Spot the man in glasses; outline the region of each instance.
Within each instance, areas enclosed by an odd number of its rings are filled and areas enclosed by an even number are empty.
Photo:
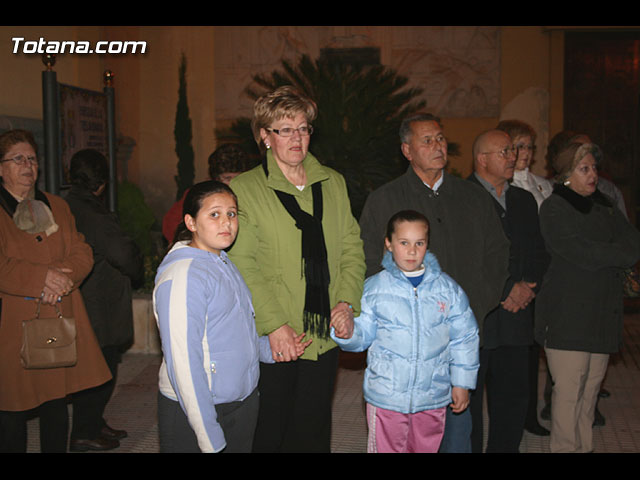
[[[406,173],[379,188],[370,194],[365,203],[360,220],[368,276],[378,272],[384,249],[385,227],[390,217],[400,210],[411,209],[423,213],[430,221],[429,249],[437,258],[443,271],[452,277],[464,289],[482,333],[482,320],[489,311],[497,307],[507,275],[508,253],[508,241],[503,232],[491,200],[480,187],[446,172],[447,156],[447,141],[439,118],[427,113],[418,113],[405,118],[400,127],[401,150],[409,163]],[[450,407],[447,412],[445,432],[440,451],[448,453],[467,453],[471,451],[471,421],[469,409],[454,414]]]
[[[529,348],[533,343],[533,316],[532,303],[539,288],[548,263],[548,259],[539,227],[537,202],[530,192],[509,183],[513,177],[516,163],[516,150],[508,133],[498,130],[491,130],[478,136],[473,146],[474,172],[468,180],[482,187],[487,192],[500,219],[504,233],[510,239],[509,256],[509,277],[504,285],[500,307],[490,312],[484,319],[483,344],[480,350],[480,366],[476,389],[471,396],[471,414],[473,423],[472,444],[472,453],[481,453],[483,448],[483,395],[486,388],[489,422],[487,452],[500,453],[517,453],[524,429],[529,403]]]

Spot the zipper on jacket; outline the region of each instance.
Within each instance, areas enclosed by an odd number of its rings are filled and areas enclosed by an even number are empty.
[[[418,319],[419,309],[419,304],[417,286],[413,286],[414,294],[414,312],[415,312],[413,320],[414,324],[414,332],[413,332],[415,339],[414,346],[415,344],[415,360],[412,367],[411,383],[409,386],[410,395],[409,396],[410,403],[409,404],[410,411],[414,410],[413,409],[414,389],[416,383],[417,375],[417,371],[419,352],[419,345],[420,333],[418,328],[420,323]]]

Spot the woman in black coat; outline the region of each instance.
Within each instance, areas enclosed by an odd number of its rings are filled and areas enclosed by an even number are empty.
[[[123,232],[115,215],[104,206],[103,195],[108,178],[108,165],[105,156],[93,149],[86,149],[75,153],[70,162],[70,177],[72,186],[66,199],[75,218],[78,231],[85,236],[85,240],[92,248],[95,262],[93,270],[80,287],[91,323],[113,377],[111,381],[99,387],[73,395],[73,422],[70,446],[71,451],[108,450],[119,446],[119,440],[127,435],[125,431],[111,429],[103,419],[103,413],[115,387],[117,368],[122,352],[132,344],[133,337],[132,286],[141,283],[144,274],[143,259],[136,244]]]
[[[536,340],[544,347],[553,382],[552,403],[552,422],[550,447],[552,452],[592,452],[592,427],[597,396],[607,366],[609,355],[618,351],[622,343],[623,311],[623,269],[632,265],[640,258],[640,232],[629,223],[609,198],[597,189],[597,163],[602,155],[599,148],[592,144],[571,144],[557,156],[552,165],[558,174],[553,193],[542,205],[540,211],[541,231],[552,259],[536,301]]]

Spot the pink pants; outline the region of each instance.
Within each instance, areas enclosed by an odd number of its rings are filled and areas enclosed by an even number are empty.
[[[446,407],[409,414],[405,414],[380,408],[367,404],[366,408],[368,429],[368,453],[437,453],[444,433]]]

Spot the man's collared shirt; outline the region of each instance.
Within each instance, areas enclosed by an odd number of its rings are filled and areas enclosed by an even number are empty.
[[[440,176],[436,182],[435,183],[433,187],[431,187],[425,182],[423,182],[424,184],[434,192],[438,192],[437,191],[442,184],[443,182],[443,178],[444,176],[442,172],[441,172]]]
[[[475,172],[474,173],[475,176],[481,184],[503,208],[506,212],[507,207],[506,204],[506,192],[509,187],[509,182],[505,182],[503,188],[502,193],[499,197],[494,186],[480,176]]]

